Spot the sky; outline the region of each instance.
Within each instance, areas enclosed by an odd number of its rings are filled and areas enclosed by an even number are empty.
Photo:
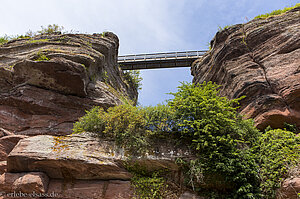
[[[207,50],[209,42],[214,36],[220,27],[246,22],[258,15],[270,12],[274,10],[295,5],[299,0],[46,0],[0,0],[1,4],[0,11],[0,36],[23,34],[29,30],[36,31],[50,24],[57,24],[65,27],[66,30],[71,30],[78,31],[82,33],[101,33],[104,31],[113,31],[119,38],[120,42],[119,55],[146,53],[183,51],[190,50]],[[143,106],[155,105],[159,103],[163,103],[172,97],[166,93],[175,92],[182,81],[191,82],[193,77],[191,76],[189,68],[175,68],[171,69],[164,69],[142,70],[141,75],[143,79],[142,84],[142,90],[139,91],[139,104]]]

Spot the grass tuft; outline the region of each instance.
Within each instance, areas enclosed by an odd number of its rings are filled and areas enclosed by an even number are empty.
[[[254,19],[265,19],[272,16],[280,15],[287,12],[288,11],[293,9],[297,7],[300,7],[300,3],[297,3],[295,6],[291,7],[286,7],[283,9],[275,10],[269,13],[264,14],[256,16]]]

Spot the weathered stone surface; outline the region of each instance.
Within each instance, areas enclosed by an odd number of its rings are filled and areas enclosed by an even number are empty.
[[[98,140],[90,134],[82,134],[78,135],[74,135],[57,137],[45,135],[35,136],[21,140],[9,155],[7,160],[8,170],[10,172],[43,171],[51,178],[66,179],[94,179],[109,180],[116,179],[127,180],[131,178],[131,174],[124,168],[124,163],[128,161],[128,157],[125,151],[116,147],[112,141]],[[168,149],[162,145],[163,148],[158,153],[141,157],[132,158],[131,161],[136,162],[150,171],[160,169],[168,169],[175,172],[179,169],[174,161],[176,157],[188,156],[187,151],[174,151],[167,153]]]
[[[0,161],[0,175],[6,172],[7,168],[7,161]]]
[[[6,161],[7,156],[19,141],[20,140],[27,137],[28,136],[20,135],[8,135],[10,136],[5,136],[1,138],[0,139],[0,161]]]
[[[211,43],[212,48],[203,58],[196,61],[192,67],[193,82],[197,83],[201,83],[205,81],[212,81],[222,85],[220,92],[224,96],[231,98],[246,96],[241,102],[240,112],[248,118],[254,118],[256,124],[258,128],[262,129],[270,125],[274,128],[283,127],[284,122],[295,124],[300,126],[300,28],[300,8],[296,8],[285,14],[264,19],[256,19],[244,24],[235,25],[217,33]]]
[[[280,199],[295,199],[299,198],[298,193],[300,193],[300,178],[298,177],[294,177],[296,178],[291,178],[285,179],[281,185],[281,187],[279,191],[278,190],[277,198]]]
[[[60,180],[51,180],[49,185],[48,194],[56,195],[55,198],[60,199],[75,199],[73,198],[82,199],[87,199],[85,198],[92,199],[127,199],[132,198],[133,192],[130,185],[130,181],[120,181],[116,180],[104,181],[96,181],[94,180],[90,181],[82,180],[78,180],[71,182],[67,182]]]
[[[197,194],[191,191],[186,191],[178,198],[181,199],[207,199],[204,197],[198,196]]]
[[[0,138],[8,135],[13,135],[13,133],[11,133],[11,132],[6,130],[2,128],[0,128]]]
[[[0,176],[0,190],[1,190],[7,193],[17,192],[28,193],[43,193],[47,192],[49,181],[48,177],[43,173],[39,172],[33,172],[29,173],[5,173]]]
[[[106,33],[105,36],[98,34],[89,35],[81,34],[49,35],[39,35],[32,39],[23,39],[15,40],[0,46],[0,127],[17,134],[36,135],[41,134],[60,135],[69,134],[72,128],[72,124],[80,117],[85,114],[85,110],[97,105],[106,108],[123,103],[120,99],[125,97],[136,102],[137,96],[137,91],[124,78],[121,71],[117,65],[118,39],[113,33]]]

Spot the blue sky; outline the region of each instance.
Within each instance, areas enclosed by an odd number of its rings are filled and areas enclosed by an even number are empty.
[[[204,50],[208,48],[208,44],[218,30],[219,26],[223,27],[229,25],[246,22],[256,16],[265,13],[288,6],[296,5],[300,0],[50,0],[28,0],[24,1],[18,0],[1,0],[0,15],[2,20],[0,20],[0,35],[10,35],[23,34],[29,30],[38,31],[42,25],[57,24],[65,27],[66,30],[76,30],[83,33],[91,33],[107,31],[111,31],[118,35],[120,42],[119,55],[127,54],[161,52],[193,50]],[[172,96],[165,94],[176,91],[180,81],[186,81],[190,82],[192,79],[189,68],[179,68],[175,69],[158,69],[142,71],[143,83],[142,89],[139,96],[139,103],[142,105],[153,105],[163,102]]]

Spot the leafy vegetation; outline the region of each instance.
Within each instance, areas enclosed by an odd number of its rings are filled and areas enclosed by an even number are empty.
[[[64,27],[62,26],[60,26],[56,24],[51,24],[53,25],[49,25],[46,27],[41,26],[41,30],[37,31],[37,34],[62,34],[62,32],[64,29]]]
[[[221,26],[218,26],[218,31],[221,31],[226,29],[232,26],[233,25],[227,25],[222,28]]]
[[[133,85],[136,90],[140,90],[141,89],[141,85],[142,77],[140,75],[140,71],[138,70],[130,70],[128,71],[124,71],[124,76],[127,81]]]
[[[263,197],[268,199],[275,198],[276,191],[280,186],[280,182],[286,177],[289,170],[297,165],[300,157],[300,138],[296,136],[293,132],[288,131],[279,129],[267,131],[259,138],[257,146],[254,149],[258,159],[260,167],[261,183],[261,189],[263,192]]]
[[[267,18],[273,16],[280,15],[284,13],[297,7],[300,7],[300,3],[298,3],[294,6],[290,7],[286,7],[283,9],[275,10],[269,13],[263,14],[255,17],[254,19],[262,19]]]
[[[35,61],[48,61],[51,59],[49,58],[41,51],[40,50],[37,54],[37,59],[36,57]]]
[[[175,97],[165,105],[161,105],[146,107],[135,107],[128,104],[112,107],[105,111],[98,107],[91,110],[74,125],[74,132],[79,133],[85,131],[90,131],[102,136],[115,140],[118,145],[128,150],[133,154],[145,154],[153,141],[160,139],[167,139],[188,144],[197,159],[191,160],[178,159],[178,163],[184,170],[187,185],[201,193],[205,193],[211,198],[274,198],[275,191],[288,170],[294,166],[299,157],[299,140],[294,133],[284,130],[270,130],[264,133],[260,132],[255,128],[252,120],[245,120],[237,113],[238,103],[241,98],[232,100],[220,96],[218,90],[219,86],[210,82],[197,85],[185,83],[178,87],[178,92],[171,94]],[[136,192],[142,198],[151,198],[150,195],[157,195],[165,181],[155,173],[144,175],[135,175],[133,181]],[[290,124],[287,128],[293,128]]]
[[[5,36],[0,37],[0,45],[7,43],[9,40],[10,39],[9,36],[5,35]]]

